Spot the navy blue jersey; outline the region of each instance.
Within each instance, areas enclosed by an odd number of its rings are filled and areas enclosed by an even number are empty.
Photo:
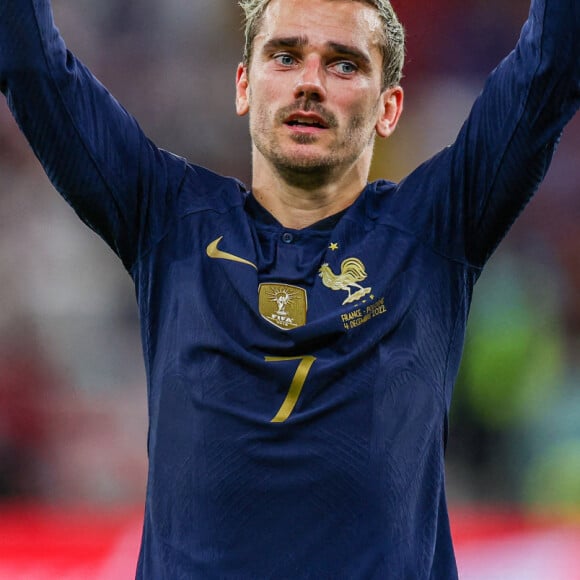
[[[283,228],[238,181],[214,174],[152,145],[135,121],[67,50],[53,24],[48,0],[2,0],[0,7],[0,83],[17,120],[58,191],[119,256],[136,284],[148,385],[150,462],[144,528],[137,577],[151,579],[451,579],[457,577],[445,497],[444,452],[450,399],[459,364],[472,289],[482,267],[544,176],[562,128],[577,110],[580,97],[580,3],[576,0],[535,0],[517,47],[492,74],[455,142],[399,183],[380,181],[368,185],[351,208],[300,231]]]

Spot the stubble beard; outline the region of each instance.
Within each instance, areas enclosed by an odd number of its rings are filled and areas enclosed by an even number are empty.
[[[259,153],[269,162],[284,181],[292,186],[307,189],[316,189],[334,181],[346,167],[352,166],[366,148],[374,143],[374,129],[366,129],[365,116],[361,113],[353,115],[344,134],[332,143],[325,154],[315,154],[311,151],[300,152],[292,148],[282,146],[276,134],[276,129],[283,126],[284,120],[296,111],[313,111],[322,117],[329,131],[338,131],[339,123],[334,115],[324,110],[319,105],[307,103],[300,103],[281,109],[275,116],[274,123],[268,122],[267,114],[260,110],[254,123],[250,122],[252,141]],[[297,132],[289,138],[299,147],[315,146],[321,136]]]

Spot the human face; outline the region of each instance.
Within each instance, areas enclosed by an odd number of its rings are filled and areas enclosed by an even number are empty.
[[[237,112],[241,115],[249,113],[253,150],[254,172],[272,168],[283,176],[314,174],[336,178],[338,172],[359,167],[368,174],[375,133],[387,137],[395,128],[402,106],[402,91],[399,86],[382,91],[382,55],[379,44],[382,21],[373,6],[350,0],[272,0],[265,11],[260,30],[255,39],[249,68],[239,65],[237,79]]]

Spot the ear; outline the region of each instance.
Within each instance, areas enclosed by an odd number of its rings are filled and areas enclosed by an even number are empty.
[[[385,90],[381,96],[382,106],[376,126],[376,131],[379,136],[385,138],[389,137],[395,130],[403,110],[404,94],[402,87],[398,86],[394,86]]]
[[[249,111],[249,84],[247,68],[241,63],[238,66],[236,74],[236,113],[240,116],[246,115]]]

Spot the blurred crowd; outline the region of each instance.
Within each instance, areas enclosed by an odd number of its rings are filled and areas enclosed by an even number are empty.
[[[60,502],[141,503],[146,477],[146,392],[134,296],[129,276],[112,252],[86,228],[53,190],[11,118],[3,99],[0,103],[0,433],[0,497]],[[575,119],[565,133],[545,184],[489,264],[476,289],[464,360],[452,410],[447,462],[450,502],[503,503],[580,515],[580,197],[579,193],[580,119]],[[54,0],[55,17],[70,49],[82,59],[136,118],[155,143],[219,172],[250,182],[250,146],[246,120],[237,118],[234,111],[234,78],[242,43],[240,12],[233,0]],[[513,48],[528,10],[528,0],[441,0],[437,2],[392,0],[408,32],[408,63],[405,70],[406,110],[396,136],[378,144],[371,178],[399,179],[453,139],[490,70]]]

